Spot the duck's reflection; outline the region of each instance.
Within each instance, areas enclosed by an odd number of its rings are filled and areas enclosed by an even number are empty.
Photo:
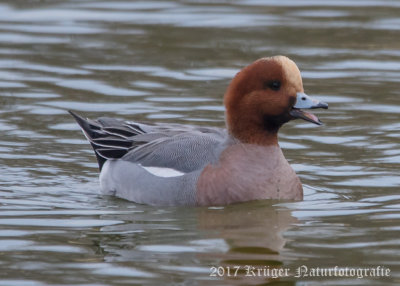
[[[199,228],[203,230],[208,230],[208,237],[223,239],[227,245],[226,250],[218,253],[209,253],[201,255],[203,259],[212,258],[216,263],[212,269],[213,277],[221,277],[229,280],[229,284],[261,285],[267,283],[279,280],[280,278],[289,277],[290,273],[284,266],[280,252],[284,248],[286,241],[281,234],[298,220],[291,215],[291,211],[286,208],[274,205],[278,202],[264,201],[248,203],[228,206],[221,208],[211,208],[199,210]]]
[[[287,282],[284,271],[285,267],[281,254],[286,242],[282,233],[297,222],[288,209],[278,205],[273,201],[258,201],[222,207],[182,208],[155,208],[146,206],[136,205],[133,212],[123,214],[122,210],[119,214],[105,215],[104,218],[125,221],[124,224],[102,227],[101,232],[101,238],[95,234],[106,260],[127,263],[134,267],[155,275],[156,279],[165,279],[166,275],[181,280],[195,280],[206,285],[212,280],[219,281],[226,285],[261,285],[279,281],[280,285],[292,285],[292,281]],[[132,212],[132,203],[129,208]]]

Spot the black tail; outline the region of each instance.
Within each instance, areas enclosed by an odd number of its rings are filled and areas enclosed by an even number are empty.
[[[92,143],[92,140],[99,137],[97,133],[99,130],[101,133],[101,126],[99,126],[95,124],[90,124],[88,120],[87,120],[70,110],[67,111],[75,118],[75,119],[81,128],[85,136],[91,144],[91,145],[94,150],[99,167],[100,172],[102,168],[102,167],[106,160],[104,157],[100,156],[96,150],[99,147]]]
[[[85,136],[88,140],[94,150],[99,166],[100,171],[105,162],[109,159],[117,159],[123,157],[128,151],[137,146],[130,138],[139,134],[145,133],[138,125],[108,118],[103,118],[96,120],[85,119],[69,109],[69,112],[75,119],[81,128]]]

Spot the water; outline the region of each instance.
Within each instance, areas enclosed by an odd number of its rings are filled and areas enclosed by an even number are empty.
[[[400,285],[400,200],[399,91],[400,71],[399,20],[400,2],[387,0],[331,1],[193,1],[4,1],[0,5],[0,285],[266,285]],[[255,202],[217,208],[153,208],[99,195],[98,172],[91,148],[66,110],[72,109],[92,118],[103,115],[149,122],[170,122],[224,127],[222,96],[232,76],[242,67],[261,57],[282,53],[294,59],[301,68],[306,93],[329,103],[330,110],[316,111],[325,125],[321,127],[298,121],[287,124],[280,133],[280,143],[287,158],[301,178],[305,191],[304,201],[295,203]],[[308,268],[383,267],[390,269],[390,277],[294,277],[302,264]],[[245,277],[247,265],[265,269],[291,269],[287,278]],[[228,276],[228,267],[239,270],[236,278]]]

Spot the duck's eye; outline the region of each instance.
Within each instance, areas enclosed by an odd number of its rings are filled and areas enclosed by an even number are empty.
[[[270,81],[266,83],[266,87],[271,89],[275,91],[278,91],[279,90],[281,86],[281,82],[276,80],[272,80],[274,81]]]

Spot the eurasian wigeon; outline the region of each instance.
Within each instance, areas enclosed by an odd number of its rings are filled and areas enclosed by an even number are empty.
[[[157,124],[151,125],[102,117],[96,120],[85,119],[70,110],[94,149],[99,164],[101,192],[107,195],[112,195],[138,203],[153,205],[195,205],[200,206],[223,205],[253,200],[272,199],[299,200],[303,199],[303,190],[300,180],[285,158],[278,144],[278,131],[283,124],[291,120],[299,118],[320,125],[321,123],[315,115],[301,110],[307,108],[328,108],[327,104],[311,98],[305,94],[299,69],[293,61],[281,55],[258,60],[243,69],[234,77],[227,90],[224,99],[226,111],[226,129],[180,125]]]

